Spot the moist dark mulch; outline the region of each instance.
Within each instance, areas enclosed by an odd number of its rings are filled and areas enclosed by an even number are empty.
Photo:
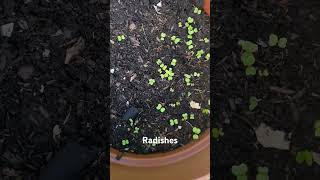
[[[209,126],[209,115],[204,114],[199,110],[190,108],[189,102],[194,101],[201,104],[201,108],[209,108],[208,102],[209,98],[209,61],[205,61],[204,57],[209,51],[209,45],[198,41],[206,37],[209,39],[209,17],[203,14],[197,15],[193,13],[193,8],[192,1],[188,1],[168,0],[162,1],[162,7],[158,7],[159,12],[158,14],[153,6],[161,1],[119,1],[113,0],[111,3],[111,40],[113,41],[111,45],[111,67],[112,71],[111,78],[111,146],[117,149],[127,151],[138,153],[149,153],[170,151],[186,144],[192,139],[192,127],[199,127],[203,133]],[[187,40],[187,29],[178,27],[178,21],[184,24],[189,16],[194,18],[195,24],[193,26],[198,28],[199,32],[193,35],[194,53],[203,48],[205,53],[200,60],[196,59],[190,52],[185,44]],[[177,65],[172,67],[175,74],[172,81],[165,80],[161,80],[158,70],[159,66],[156,63],[157,59],[161,59],[167,66],[173,58],[177,59]],[[158,137],[167,138],[178,139],[178,144],[163,144],[154,146],[142,143],[142,137],[154,138]],[[138,108],[140,112],[138,116],[134,121],[135,125],[131,126],[128,120],[122,120],[121,117],[132,107]],[[187,86],[183,79],[185,74],[193,74],[194,71],[202,74],[200,78],[193,78],[194,87]],[[195,120],[182,121],[182,113],[195,114]],[[170,37],[174,35],[182,39],[180,44],[176,45],[171,43]],[[169,126],[168,120],[178,118],[180,129],[176,126]],[[166,110],[163,114],[156,110],[156,106],[160,103],[165,106]],[[159,41],[160,35],[163,31],[167,36],[164,42]],[[121,42],[117,41],[117,35],[125,35],[126,39]],[[148,85],[149,78],[157,80],[153,86]],[[175,107],[171,107],[168,105],[179,101],[182,105]],[[129,145],[122,145],[122,140],[129,140]],[[133,133],[136,126],[140,129],[138,133]],[[172,88],[174,92],[169,91]]]
[[[319,165],[314,162],[312,166],[298,164],[295,159],[297,151],[305,149],[319,153],[319,140],[314,135],[314,121],[320,118],[319,93],[320,79],[319,64],[319,40],[320,15],[318,9],[320,5],[319,1],[289,1],[289,3],[270,0],[266,1],[258,0],[249,1],[241,0],[233,0],[229,1],[223,0],[215,0],[215,5],[213,30],[214,36],[213,46],[214,50],[214,74],[212,78],[214,98],[214,127],[222,127],[225,135],[218,140],[213,140],[212,146],[214,151],[212,157],[215,179],[235,179],[231,172],[231,166],[246,163],[249,168],[248,179],[255,179],[257,166],[268,166],[270,179],[286,179],[295,180],[306,179],[311,180],[320,178]],[[291,135],[289,150],[280,150],[272,148],[264,148],[257,140],[254,129],[262,123]],[[259,44],[259,51],[256,55],[256,61],[255,66],[259,69],[268,68],[270,76],[266,77],[254,76],[245,76],[244,67],[240,59],[241,50],[238,44],[238,40],[248,40]],[[267,43],[271,33],[288,38],[288,44],[286,49],[263,47],[261,42]],[[249,96],[255,96],[261,100],[256,109],[252,112],[248,110]]]
[[[37,179],[39,173],[56,153],[68,142],[80,142],[106,150],[108,146],[108,98],[109,84],[108,80],[109,68],[109,55],[108,51],[109,33],[108,7],[106,2],[94,0],[50,1],[2,0],[0,4],[0,26],[13,23],[13,32],[9,36],[0,35],[0,179]],[[84,179],[105,179],[106,164],[109,154],[100,156],[86,171],[82,172]],[[70,55],[71,59],[66,60],[66,56]]]

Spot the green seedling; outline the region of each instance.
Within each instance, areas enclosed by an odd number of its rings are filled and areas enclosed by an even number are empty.
[[[204,38],[204,42],[207,43],[209,43],[209,39],[208,38]]]
[[[162,63],[161,59],[157,59],[156,63],[159,65],[163,64]]]
[[[195,7],[193,12],[196,14],[200,15],[202,11],[198,8],[196,7]]]
[[[129,120],[131,128],[134,124],[133,119],[131,118]]]
[[[286,48],[287,44],[287,38],[280,38],[278,43],[278,47],[283,49]]]
[[[190,114],[190,115],[189,119],[192,120],[196,119],[195,118],[195,115],[194,114]]]
[[[174,89],[172,88],[170,88],[170,92],[174,92]]]
[[[156,83],[155,79],[149,79],[148,82],[148,84],[152,86],[153,84],[154,86],[155,81]]]
[[[187,74],[184,74],[184,79],[188,87],[189,86],[191,85],[191,75]]]
[[[222,128],[212,128],[212,137],[216,139],[220,139],[218,138],[224,135]]]
[[[252,76],[256,75],[256,68],[252,66],[250,66],[246,68],[245,72],[247,76]]]
[[[118,35],[117,38],[118,42],[120,42],[124,40],[125,40],[125,35]]]
[[[189,50],[193,49],[194,45],[193,47],[193,42],[194,41],[190,40],[186,42],[186,46],[187,45]]]
[[[246,164],[243,163],[237,166],[236,165],[232,166],[232,169],[231,170],[233,175],[237,177],[235,178],[238,180],[247,180],[248,178],[247,176],[248,168]]]
[[[188,120],[188,114],[187,113],[183,113],[182,116],[182,121],[184,121]]]
[[[193,127],[192,131],[193,133],[193,139],[199,139],[199,134],[201,133],[201,129],[196,127]]]
[[[202,113],[206,115],[209,115],[210,114],[210,110],[208,109],[202,109]]]
[[[187,21],[185,24],[185,28],[186,26],[188,28],[190,25]]]
[[[165,40],[166,35],[167,34],[162,32],[160,35],[160,40],[163,41]]]
[[[286,48],[287,42],[287,38],[281,37],[283,38],[279,38],[277,35],[273,34],[270,34],[268,44],[270,47],[274,47],[274,46],[278,45],[278,47],[284,49],[282,48]]]
[[[176,59],[172,59],[171,64],[171,66],[176,66],[177,60]]]
[[[254,53],[248,52],[244,52],[241,56],[241,61],[243,62],[244,66],[252,66],[255,62],[255,58],[253,54]]]
[[[258,51],[258,45],[252,42],[248,41],[240,40],[238,43],[242,48],[244,51],[253,53]]]
[[[258,167],[257,170],[256,180],[269,180],[268,171],[269,173],[268,167]]]
[[[200,49],[202,50],[198,50],[196,54],[196,56],[199,60],[201,58],[204,53],[204,50]]]
[[[201,74],[197,72],[194,72],[193,75],[195,77],[200,77]]]
[[[241,60],[246,68],[245,71],[246,75],[250,76],[251,75],[256,75],[256,68],[252,66],[255,62],[255,58],[253,54],[254,52],[258,51],[258,46],[256,44],[249,41],[240,40],[238,43],[242,48],[243,52],[241,56]]]
[[[180,106],[182,104],[178,101],[174,104],[176,104],[176,106]]]
[[[249,110],[252,111],[258,106],[258,102],[261,100],[256,98],[257,97],[251,96],[249,99]]]
[[[314,124],[315,134],[316,137],[320,137],[320,120],[316,120]]]
[[[210,60],[210,53],[207,53],[205,57],[206,60]]]
[[[192,39],[193,38],[192,35],[188,35],[187,37],[188,39]]]
[[[179,26],[180,28],[183,26],[182,22],[179,22],[178,24],[178,28]]]
[[[178,125],[178,119],[170,119],[169,122],[170,126]]]
[[[134,132],[134,134],[138,134],[140,129],[141,128],[135,127],[133,134]]]
[[[303,164],[305,162],[308,166],[312,166],[313,162],[313,154],[312,152],[307,150],[305,150],[297,152],[296,157],[296,162],[299,164]]]
[[[279,40],[278,36],[274,34],[270,34],[269,38],[268,45],[272,47],[277,45]]]
[[[194,23],[194,19],[192,17],[188,17],[187,20],[188,23],[190,24]]]
[[[178,44],[181,40],[181,39],[175,36],[173,36],[171,37],[171,41],[172,41],[176,44]]]
[[[164,110],[166,110],[164,106],[161,105],[163,104],[158,104],[156,108],[156,109],[162,113],[166,111]]]
[[[189,46],[193,44],[193,42],[194,41],[190,40],[186,42],[186,45]]]
[[[125,146],[129,144],[129,140],[128,139],[124,139],[123,141],[122,139],[122,145]]]
[[[269,72],[268,69],[263,69],[265,70],[259,70],[258,73],[259,71],[259,76],[264,77],[265,77],[269,76]]]

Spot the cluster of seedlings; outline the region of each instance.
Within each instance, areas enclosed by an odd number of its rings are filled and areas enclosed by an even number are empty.
[[[248,168],[246,164],[243,163],[239,165],[234,165],[231,170],[232,174],[236,177],[237,180],[248,180],[248,175],[247,177],[248,169]],[[269,171],[268,167],[258,167],[257,169],[256,180],[269,180]]]
[[[270,75],[268,69],[264,68],[256,70],[258,69],[255,65],[256,61],[255,54],[258,53],[259,47],[257,44],[250,41],[243,40],[239,40],[238,44],[241,46],[241,61],[245,68],[245,73],[248,77],[257,75],[257,71],[260,77],[267,77]],[[285,49],[287,45],[287,38],[283,37],[279,38],[278,36],[274,34],[270,34],[268,42],[269,48],[272,48],[277,47],[283,49]],[[260,99],[256,98],[255,96],[251,96],[249,99],[249,110],[252,111],[256,108]]]
[[[201,60],[210,61],[210,52],[205,53],[204,49],[198,49],[196,44],[194,42],[194,38],[196,33],[200,31],[196,26],[195,18],[191,17],[188,17],[185,22],[178,22],[178,28],[185,29],[187,33],[186,37],[179,37],[178,35],[161,32],[157,38],[161,43],[168,44],[175,46],[186,44],[187,50],[193,56],[195,60]],[[153,77],[148,79],[147,83],[150,88],[154,88],[158,85],[162,84],[166,81],[173,81],[178,83],[181,78],[186,86],[194,86],[196,82],[194,78],[199,78],[203,74],[200,72],[193,72],[185,73],[182,78],[175,74],[174,69],[178,68],[180,61],[178,57],[174,57],[169,62],[165,59],[159,58],[155,60],[155,63],[158,68],[159,77]],[[201,133],[201,129],[192,125],[192,121],[196,119],[195,114],[183,112],[180,117],[172,117],[167,120],[169,126],[174,127],[179,129],[183,128],[182,123],[186,123],[192,126],[192,139],[198,139]],[[166,113],[167,109],[165,108],[175,108],[181,105],[181,100],[168,104],[159,102],[155,107],[155,111],[161,113]],[[136,126],[136,122],[129,118],[129,124],[134,134],[138,134],[140,129]],[[210,113],[209,106],[205,108],[199,109],[202,114],[209,115]],[[122,141],[122,146],[126,147],[125,150],[128,150],[129,140],[124,138]],[[125,35],[119,34],[117,37],[117,41],[120,43],[126,39]],[[204,37],[197,42],[208,44],[210,40],[206,37]],[[203,12],[199,8],[195,7],[194,10],[194,14],[199,15]],[[188,92],[187,97],[191,96],[192,92]],[[174,92],[174,89],[170,87],[170,92]],[[194,51],[194,49],[198,50]]]
[[[237,43],[242,47],[241,54],[241,60],[245,68],[245,74],[248,76],[254,76],[258,73],[259,77],[268,77],[269,73],[268,69],[259,69],[258,72],[255,66],[256,59],[254,54],[257,53],[259,49],[258,45],[252,42],[248,41],[241,40]],[[305,164],[308,166],[312,166],[313,162],[313,152],[308,150],[301,150],[296,153],[296,162],[299,164]],[[279,37],[278,35],[274,34],[270,34],[268,41],[268,48],[276,48],[285,49],[287,46],[287,38],[283,37]],[[237,179],[248,179],[243,173],[247,171],[246,165],[242,164],[239,166],[234,166],[232,170],[233,174],[237,176]],[[254,111],[258,105],[261,100],[254,96],[250,96],[249,99],[249,108],[248,106],[249,111]],[[264,177],[267,171],[266,169],[262,168],[258,168],[258,171],[257,180],[269,179],[266,177]],[[314,122],[315,137],[320,137],[320,120]],[[215,129],[213,132],[215,138],[219,138],[219,130]]]

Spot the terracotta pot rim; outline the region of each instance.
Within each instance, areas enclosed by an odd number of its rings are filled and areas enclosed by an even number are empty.
[[[110,162],[113,163],[127,166],[136,167],[152,167],[169,165],[188,158],[198,153],[206,148],[210,145],[210,130],[209,128],[200,136],[199,140],[193,140],[187,144],[172,151],[167,152],[163,153],[157,153],[142,155],[144,154],[125,153],[120,160],[117,160],[116,158],[119,151],[111,147],[110,148]]]

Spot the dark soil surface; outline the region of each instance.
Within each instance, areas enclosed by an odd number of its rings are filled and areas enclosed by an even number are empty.
[[[214,114],[214,127],[223,128],[224,136],[218,140],[213,140],[212,145],[213,152],[212,157],[215,179],[228,180],[235,179],[231,172],[231,166],[243,163],[247,164],[249,169],[248,173],[249,179],[255,179],[257,166],[265,166],[269,168],[269,180],[282,180],[286,179],[295,180],[307,179],[311,180],[320,179],[320,166],[315,159],[311,167],[304,164],[298,164],[295,159],[298,151],[305,150],[318,153],[320,148],[319,139],[314,136],[314,122],[320,118],[320,91],[319,50],[320,38],[319,34],[320,22],[320,1],[295,1],[255,0],[250,1],[242,0],[216,0],[215,5],[213,30],[214,36],[214,43],[213,41],[215,66],[214,74],[212,79],[214,96],[214,107],[216,107]],[[268,77],[254,76],[247,76],[240,58],[241,48],[238,44],[238,40],[246,40],[259,44],[259,50],[255,55],[256,59],[255,68],[260,69],[268,69],[269,73]],[[266,148],[258,141],[255,130],[262,123],[287,134],[287,139],[290,143],[290,147],[287,151],[276,148]],[[288,43],[286,48],[268,47],[268,40],[271,33],[277,34],[281,37],[287,37]],[[248,100],[252,95],[260,99],[257,107],[252,111],[248,111],[249,104]]]
[[[75,0],[69,1],[11,0],[0,0],[0,27],[2,31],[0,38],[0,179],[28,179],[32,180],[37,179],[40,170],[45,167],[48,162],[67,142],[76,141],[106,149],[108,142],[107,129],[108,109],[107,102],[109,87],[108,77],[109,71],[109,56],[108,52],[109,32],[108,7],[105,3],[98,1]],[[104,179],[108,154],[105,153],[82,173],[85,179]],[[13,32],[9,31],[13,24]]]
[[[161,1],[142,1],[138,0],[126,1],[111,0],[111,7],[111,78],[111,146],[117,149],[138,153],[148,153],[169,151],[186,144],[192,140],[192,127],[199,127],[203,133],[209,126],[209,115],[203,114],[201,110],[191,108],[189,104],[192,100],[200,104],[202,109],[209,108],[208,102],[209,98],[209,62],[204,59],[205,54],[209,52],[209,43],[200,42],[199,40],[205,38],[209,38],[209,17],[203,14],[199,15],[193,13],[193,5],[188,1],[169,0],[163,1],[158,13],[153,6]],[[194,53],[193,55],[184,42],[187,40],[187,32],[185,28],[178,27],[178,21],[184,24],[189,16],[193,17],[195,22],[194,27],[198,28],[199,32],[193,35]],[[168,66],[173,58],[177,59],[177,65],[172,68],[175,74],[172,81],[161,79],[158,71],[159,67],[156,63],[157,59],[161,59]],[[178,138],[178,144],[161,144],[153,146],[150,144],[142,144],[142,137],[155,138],[157,137]],[[131,126],[129,121],[120,119],[130,107],[137,107],[140,111],[138,117],[133,120],[135,125]],[[201,73],[200,78],[192,77],[193,86],[186,86],[184,79],[184,74],[192,74],[195,72]],[[182,121],[182,113],[194,114],[195,120]],[[177,45],[173,44],[169,38],[174,35],[180,37],[182,42]],[[195,53],[202,48],[205,53],[200,60],[195,58]],[[169,119],[178,118],[179,124],[174,126],[169,126]],[[155,109],[160,102],[167,110],[162,113]],[[117,41],[117,35],[125,35],[126,39],[121,42]],[[160,34],[163,32],[167,34],[165,41],[160,41]],[[155,79],[156,83],[152,86],[148,84],[148,79]],[[178,101],[182,104],[173,108],[169,105]],[[129,145],[122,145],[122,140],[129,140]],[[134,133],[134,127],[139,127],[139,133]],[[172,88],[174,92],[170,91]]]

